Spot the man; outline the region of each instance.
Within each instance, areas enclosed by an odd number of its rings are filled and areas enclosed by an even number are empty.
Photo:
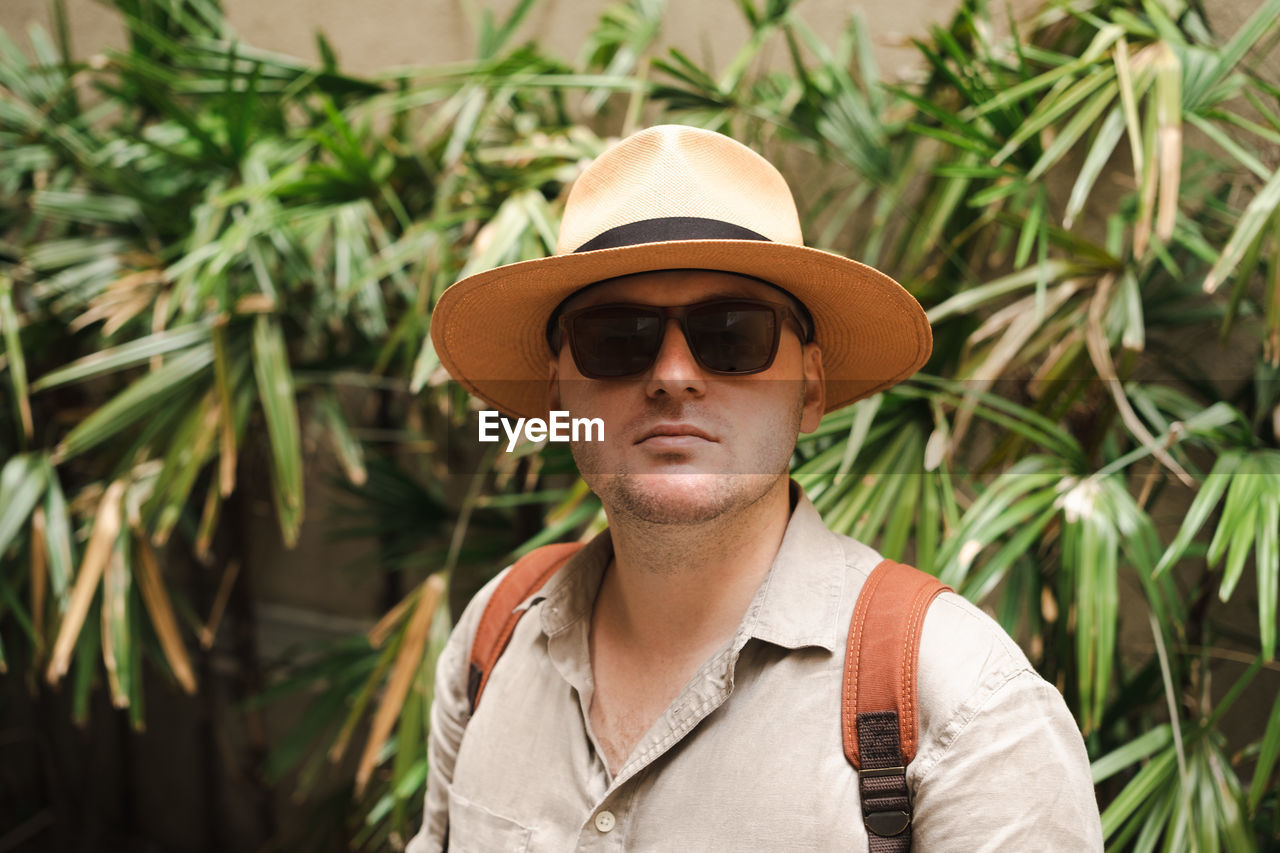
[[[604,440],[572,445],[581,473],[603,504],[610,524],[520,606],[527,609],[493,671],[474,717],[468,701],[468,653],[492,583],[469,605],[439,661],[431,726],[426,817],[410,852],[478,850],[868,851],[856,774],[841,751],[841,680],[849,621],[863,584],[880,558],[870,547],[830,532],[787,473],[797,433],[816,429],[822,414],[900,382],[924,364],[932,347],[929,326],[917,302],[886,275],[847,259],[804,247],[792,197],[781,175],[756,153],[718,133],[666,125],[636,133],[600,156],[577,180],[568,199],[556,255],[472,275],[443,294],[433,319],[432,336],[444,365],[468,390],[507,413],[534,418],[555,409],[605,421]],[[943,593],[926,612],[919,661],[919,749],[908,769],[915,851],[1101,850],[1100,824],[1083,743],[1064,702],[995,623],[955,593]]]

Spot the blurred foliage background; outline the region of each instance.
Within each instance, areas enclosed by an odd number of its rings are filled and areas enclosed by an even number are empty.
[[[537,0],[519,1],[507,18],[478,13],[474,61],[358,76],[345,73],[322,37],[317,64],[256,49],[233,33],[214,0],[110,0],[127,28],[128,46],[84,62],[72,58],[61,4],[52,31],[0,35],[0,657],[1,716],[24,694],[39,708],[37,724],[1,723],[6,739],[35,742],[31,772],[0,776],[0,849],[163,849],[126,793],[110,810],[41,744],[105,714],[140,733],[148,722],[145,684],[197,696],[228,676],[241,749],[230,749],[223,719],[205,719],[206,758],[251,791],[262,849],[398,849],[420,822],[432,663],[460,606],[511,557],[552,539],[591,535],[603,518],[561,448],[524,446],[512,454],[479,451],[469,401],[440,371],[426,334],[440,292],[468,272],[551,252],[567,185],[613,138],[659,120],[722,130],[770,155],[795,186],[810,243],[890,270],[929,310],[936,352],[916,379],[830,416],[797,447],[793,470],[831,526],[934,573],[995,614],[1068,700],[1090,751],[1109,850],[1248,851],[1280,846],[1280,703],[1275,662],[1280,531],[1280,87],[1263,62],[1280,39],[1280,0],[1265,0],[1235,32],[1213,33],[1199,4],[1177,0],[1043,2],[1010,24],[975,0],[917,44],[923,70],[910,83],[884,84],[857,16],[840,33],[814,33],[792,0],[738,0],[750,36],[722,69],[657,46],[664,0],[627,0],[608,9],[572,61],[512,37]],[[369,630],[267,659],[256,645],[252,574],[274,569],[250,558],[248,505],[269,500],[284,544],[296,542],[304,519],[373,545],[354,573],[377,577],[384,606]],[[197,849],[228,849],[227,808],[207,783]],[[273,739],[261,732],[261,710],[291,700],[301,709],[295,725]],[[337,481],[337,510],[307,506],[317,480]],[[274,815],[282,797],[309,817],[287,828]]]

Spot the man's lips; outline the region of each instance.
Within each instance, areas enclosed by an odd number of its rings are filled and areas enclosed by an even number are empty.
[[[693,446],[705,442],[716,442],[717,440],[703,430],[690,424],[665,423],[656,425],[644,431],[635,443],[649,447],[660,448],[672,448]]]

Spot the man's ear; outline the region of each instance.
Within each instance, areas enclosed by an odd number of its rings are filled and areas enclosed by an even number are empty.
[[[800,430],[805,433],[810,433],[817,429],[825,410],[825,375],[822,363],[821,350],[817,343],[811,342],[804,345],[802,354],[805,392]]]
[[[558,358],[554,357],[549,360],[548,379],[546,394],[548,405],[548,411],[558,411],[562,409],[560,402],[560,391],[558,379]]]

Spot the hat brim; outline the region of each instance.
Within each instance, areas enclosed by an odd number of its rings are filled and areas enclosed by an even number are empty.
[[[751,240],[690,240],[650,243],[555,256],[511,264],[469,276],[446,290],[436,305],[431,322],[431,336],[443,367],[470,392],[506,414],[521,417],[546,417],[549,350],[545,332],[550,313],[572,293],[592,283],[628,274],[669,269],[707,269],[743,274],[770,282],[798,298],[811,313],[826,375],[826,409],[827,413],[899,383],[923,366],[932,350],[931,326],[918,302],[892,278],[867,265],[824,251],[793,244]]]

